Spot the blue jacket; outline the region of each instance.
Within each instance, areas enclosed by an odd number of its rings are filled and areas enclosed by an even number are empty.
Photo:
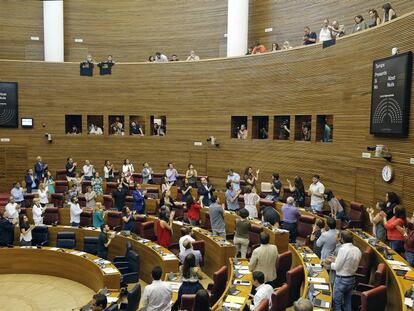
[[[133,204],[132,211],[135,211],[140,214],[144,214],[145,210],[145,204],[144,197],[140,191],[138,190],[134,190],[132,193],[133,200]]]

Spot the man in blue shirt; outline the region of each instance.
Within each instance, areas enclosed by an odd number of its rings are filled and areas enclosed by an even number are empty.
[[[231,211],[238,211],[239,209],[239,205],[238,198],[241,192],[240,188],[237,192],[234,188],[234,184],[231,182],[227,182],[226,184],[227,190],[225,194],[226,200],[227,209]]]
[[[136,211],[139,214],[144,214],[145,212],[145,198],[146,190],[142,190],[141,188],[141,184],[136,184],[136,188],[135,189],[132,193],[133,200],[133,204],[132,211]]]
[[[240,175],[233,170],[234,169],[229,169],[228,172],[228,174],[226,182],[231,182],[233,187],[233,190],[238,191],[240,190]]]
[[[17,183],[13,184],[13,188],[12,188],[10,193],[14,198],[15,202],[23,207],[24,203],[24,199],[23,188],[21,187],[19,182],[15,182]]]
[[[303,39],[304,43],[302,44],[306,45],[313,44],[317,42],[317,34],[315,32],[311,32],[311,31],[308,25],[304,29],[304,35]]]

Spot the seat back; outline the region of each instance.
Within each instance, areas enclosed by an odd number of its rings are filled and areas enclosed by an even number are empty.
[[[52,225],[56,223],[57,225],[59,222],[59,215],[58,208],[56,207],[50,207],[46,208],[43,219],[43,223],[46,225]]]
[[[292,196],[292,192],[291,192],[289,187],[284,187],[283,189],[283,193],[282,202],[286,203],[286,201],[288,197]]]
[[[87,191],[87,187],[92,185],[91,181],[89,180],[83,180],[81,185],[82,187],[82,193],[86,193]]]
[[[133,197],[129,195],[127,197],[126,195],[125,202],[125,206],[128,206],[131,210],[133,206]]]
[[[74,232],[58,232],[57,235],[56,246],[60,248],[74,249],[76,245],[76,236]]]
[[[149,198],[154,199],[158,199],[160,198],[159,191],[160,191],[158,187],[146,187],[147,192],[146,195]]]
[[[284,283],[286,282],[286,272],[290,270],[292,263],[292,253],[291,251],[287,251],[285,252],[280,254],[277,261],[276,265],[277,277],[277,282],[276,286],[280,286]]]
[[[133,289],[132,290],[128,292],[127,300],[128,300],[127,306],[125,310],[126,311],[133,311],[138,310],[139,302],[140,304],[141,294],[141,286],[139,282],[133,287]]]
[[[363,204],[355,202],[351,202],[350,205],[350,207],[348,215],[349,220],[360,221],[362,221],[363,213]]]
[[[214,281],[211,293],[212,296],[210,302],[211,306],[213,306],[217,301],[223,293],[226,287],[227,280],[228,276],[228,270],[227,266],[222,266],[220,269],[213,274],[213,281]]]
[[[256,311],[268,311],[269,309],[269,300],[265,298],[253,309]]]
[[[86,207],[86,199],[84,195],[78,195],[78,202],[81,208],[82,207]]]
[[[160,185],[162,180],[162,178],[166,175],[163,173],[155,173],[152,175],[154,184]]]
[[[105,194],[111,195],[113,191],[115,191],[117,189],[118,185],[118,183],[114,182],[108,182],[106,183]]]
[[[121,230],[122,224],[122,213],[117,211],[108,211],[107,216],[107,223],[111,230],[117,230],[117,231]]]
[[[127,253],[126,257],[128,264],[128,273],[137,273],[137,274],[139,278],[140,266],[140,258],[138,254],[138,253],[133,250],[129,250]]]
[[[36,226],[32,231],[32,245],[34,246],[41,245],[45,246],[48,245],[49,235],[47,226]]]
[[[200,266],[204,266],[205,250],[205,241],[203,240],[200,240],[192,242],[193,249],[196,250],[200,251],[201,255],[202,255],[202,259],[199,263]]]
[[[302,265],[301,265],[289,270],[286,274],[286,278],[287,284],[289,288],[290,296],[289,306],[293,305],[293,302],[299,299],[300,295],[300,291],[302,284],[304,280],[304,269]]]
[[[297,229],[297,236],[303,238],[307,239],[306,238],[311,235],[313,229],[313,225],[315,224],[316,219],[314,216],[306,215],[301,215],[298,220]]]
[[[358,276],[357,277],[357,282],[359,283],[363,283],[368,284],[371,273],[372,264],[374,259],[374,251],[372,247],[367,247],[362,254],[361,258],[357,272]]]
[[[63,193],[54,193],[52,194],[51,195],[51,202],[54,206],[59,207],[63,207],[64,202],[65,198]]]
[[[56,176],[55,181],[66,181],[66,170],[64,169],[60,169],[62,170],[56,170]]]
[[[106,210],[112,209],[113,207],[113,200],[111,195],[109,195],[105,194],[104,196],[103,194],[103,204]]]
[[[156,241],[157,239],[155,232],[155,227],[154,229],[155,222],[153,221],[149,221],[142,223],[138,223],[138,224],[140,227],[139,235],[143,238],[146,239],[153,241]]]
[[[374,274],[373,285],[376,287],[381,285],[385,285],[386,279],[386,266],[384,263],[380,263],[379,265],[378,263],[377,269]]]
[[[181,297],[181,305],[180,310],[183,311],[192,311],[195,299],[196,294],[183,294]]]
[[[85,238],[84,236],[84,244],[83,251],[94,255],[97,255],[98,251],[98,237],[90,237],[86,236]]]
[[[93,223],[93,210],[91,209],[84,209],[80,216],[80,226],[83,227],[91,227]]]
[[[211,230],[211,223],[209,214],[207,214],[209,213],[205,214],[205,218],[203,226],[203,228],[207,230]]]
[[[25,193],[24,196],[24,203],[26,207],[31,207],[33,204],[34,194],[30,193]]]
[[[384,311],[386,307],[387,303],[387,290],[386,286],[382,285],[367,291],[362,292],[361,295],[361,311]]]
[[[271,298],[271,307],[268,311],[285,311],[289,304],[290,295],[289,294],[289,287],[287,284],[283,284],[283,285],[273,292]]]
[[[133,173],[132,176],[133,180],[135,184],[137,183],[142,184],[142,173]]]
[[[263,227],[255,224],[251,224],[251,227],[249,233],[249,246],[257,245],[260,244],[260,234],[263,230]]]
[[[66,180],[56,180],[55,183],[55,193],[66,193],[68,190],[68,181]]]

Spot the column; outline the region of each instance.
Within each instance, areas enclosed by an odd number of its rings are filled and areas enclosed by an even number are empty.
[[[43,17],[44,39],[44,60],[52,62],[64,62],[64,27],[63,4],[63,0],[43,0]]]
[[[249,6],[249,0],[228,0],[227,40],[227,57],[238,56],[244,55],[247,51],[248,45],[248,28]]]

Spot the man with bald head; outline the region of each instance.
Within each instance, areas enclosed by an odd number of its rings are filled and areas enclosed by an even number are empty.
[[[313,305],[311,301],[305,298],[301,298],[295,302],[294,303],[294,311],[312,311],[313,309]]]
[[[300,216],[300,212],[298,210],[294,205],[295,201],[293,197],[288,197],[285,204],[282,206],[282,210],[283,218],[282,228],[289,231],[289,242],[292,243],[296,243],[297,227],[297,221]]]
[[[196,261],[196,265],[198,266],[202,260],[202,255],[200,251],[198,250],[194,250],[191,241],[187,239],[188,240],[184,240],[183,245],[184,249],[185,250],[180,252],[179,257],[181,262],[184,263],[184,261],[187,255],[191,254],[190,253],[194,254]]]

